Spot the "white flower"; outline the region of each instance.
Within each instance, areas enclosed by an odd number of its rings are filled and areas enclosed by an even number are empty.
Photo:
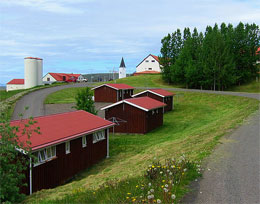
[[[171,177],[172,173],[172,172],[170,172],[169,174]]]
[[[149,167],[152,167],[152,165],[149,165]]]
[[[161,170],[160,174],[164,173],[162,172]]]
[[[166,189],[165,187],[164,190],[167,194],[168,190],[167,187]]]
[[[188,170],[185,168],[184,171],[185,172]]]
[[[143,196],[140,196],[140,198],[143,198]]]
[[[171,197],[173,200],[176,198],[175,194],[172,194]]]
[[[150,193],[150,191],[148,191],[148,196]]]
[[[149,201],[151,199],[151,195],[149,195],[147,197]]]
[[[167,168],[167,172],[170,172],[169,168],[168,170]]]
[[[150,192],[153,193],[154,191],[154,189],[150,189]]]
[[[175,161],[175,159],[173,158],[170,160]]]
[[[152,200],[154,197],[154,195],[152,194],[150,196]]]
[[[151,186],[151,183],[148,183],[148,186]]]
[[[157,169],[158,168],[154,168],[155,172]]]
[[[159,199],[157,199],[157,203],[161,203],[161,200]]]
[[[168,188],[168,184],[165,184],[165,187]]]
[[[171,167],[172,168],[174,168],[173,164]]]
[[[154,161],[155,160],[158,158],[154,157]]]

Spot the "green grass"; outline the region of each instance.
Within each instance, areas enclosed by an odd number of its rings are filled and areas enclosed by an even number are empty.
[[[161,127],[145,135],[126,134],[120,135],[118,134],[110,136],[110,153],[111,157],[88,169],[77,175],[74,181],[54,189],[47,190],[43,190],[34,194],[27,199],[26,202],[51,202],[56,199],[62,199],[67,198],[74,189],[82,188],[86,191],[98,190],[98,187],[106,182],[114,179],[125,180],[141,178],[145,169],[152,162],[154,157],[163,162],[166,158],[176,157],[184,153],[192,161],[199,161],[208,156],[219,141],[220,137],[229,132],[240,124],[252,113],[258,109],[259,102],[257,100],[241,97],[210,94],[178,92],[175,98],[175,109],[169,112],[164,115],[164,125]],[[74,201],[70,199],[70,204]]]
[[[228,91],[241,92],[256,93],[260,93],[260,78],[258,81],[254,80],[249,83],[234,87],[233,87],[227,90],[230,90]]]
[[[25,91],[23,90],[17,90],[6,92],[6,90],[0,90],[0,102],[5,100],[19,93]]]
[[[106,83],[124,83],[130,85],[134,87],[151,87],[170,88],[181,88],[181,86],[174,85],[170,85],[164,82],[162,78],[161,74],[148,74],[144,75],[132,76],[126,78],[114,80],[115,81],[107,82],[97,83],[94,85],[98,85]]]

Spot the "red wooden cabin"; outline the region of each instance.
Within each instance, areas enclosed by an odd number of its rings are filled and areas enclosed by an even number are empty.
[[[134,95],[131,96],[134,97],[142,97],[147,96],[154,99],[162,102],[166,104],[166,106],[164,108],[164,112],[170,111],[174,108],[173,103],[174,103],[173,99],[173,95],[174,97],[175,93],[170,92],[163,89],[150,89],[142,92],[138,93]]]
[[[100,110],[105,110],[105,118],[112,121],[119,122],[114,128],[114,132],[125,133],[135,133],[144,134],[162,125],[163,125],[163,108],[165,104],[149,97],[140,97],[136,98],[126,99],[110,105],[103,108]]]
[[[99,117],[84,111],[75,111],[73,112],[37,117],[33,119],[38,122],[33,126],[40,127],[41,134],[33,133],[30,139],[32,151],[37,159],[34,161],[30,160],[31,171],[28,167],[25,182],[27,183],[27,187],[22,187],[21,192],[26,194],[30,194],[39,190],[44,189],[52,188],[62,184],[67,180],[73,177],[77,173],[91,166],[104,158],[109,156],[109,128],[115,125],[111,122],[103,119]],[[22,132],[24,124],[19,120],[10,122],[12,126],[18,126]],[[25,141],[27,140],[26,136],[19,136],[20,141]]]
[[[95,102],[109,102],[114,103],[118,101],[120,101],[124,99],[131,98],[131,97],[133,94],[134,87],[130,86],[126,84],[104,84],[91,89],[94,90],[94,98]]]

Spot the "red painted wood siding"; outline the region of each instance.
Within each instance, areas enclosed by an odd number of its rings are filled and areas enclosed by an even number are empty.
[[[162,102],[166,104],[165,108],[164,106],[164,111],[167,112],[167,111],[171,111],[173,107],[173,96],[164,97],[164,98],[149,92],[144,92],[146,93],[143,93],[139,95],[135,96],[138,97],[140,97],[147,96],[154,99]]]
[[[65,183],[69,179],[73,177],[74,175],[98,162],[107,156],[107,130],[105,130],[106,139],[93,144],[93,135],[87,135],[87,146],[83,148],[82,145],[82,137],[75,139],[70,141],[70,148],[71,152],[68,154],[66,154],[65,149],[65,143],[60,144],[56,146],[56,158],[50,161],[44,163],[33,168],[32,172],[33,192],[44,189],[52,188]],[[29,195],[29,183],[27,189],[22,189]],[[28,169],[27,178],[29,174],[29,170]],[[28,183],[30,179],[26,178]]]
[[[120,133],[135,133],[144,134],[162,125],[163,123],[163,112],[162,108],[159,109],[159,113],[157,114],[152,114],[152,111],[147,112],[133,106],[123,103],[105,110],[105,118],[108,119],[115,117],[123,120],[128,122],[123,122],[118,125],[114,126],[114,131]],[[113,131],[112,127],[109,131]]]
[[[117,90],[111,88],[106,86],[104,86],[94,89],[94,96],[95,102],[109,102],[113,103],[117,102]]]

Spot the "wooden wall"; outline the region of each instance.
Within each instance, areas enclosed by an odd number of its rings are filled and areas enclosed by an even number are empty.
[[[106,86],[104,86],[94,89],[94,98],[95,102],[109,102],[113,103],[117,102],[117,90],[111,88]]]
[[[165,105],[164,110],[165,112],[170,111],[173,109],[173,96],[169,96],[165,97],[164,98],[149,92],[145,92],[141,94],[136,96],[137,97],[142,97],[147,96],[154,99],[162,102],[166,104],[166,107]]]
[[[68,154],[65,153],[65,143],[60,144],[56,146],[56,157],[52,160],[39,165],[33,168],[32,172],[33,192],[44,189],[52,188],[65,183],[69,179],[81,171],[91,166],[107,156],[107,131],[105,130],[106,135],[106,139],[93,144],[93,138],[92,134],[87,136],[87,146],[83,148],[82,145],[82,137],[70,141],[70,148],[71,152]],[[27,189],[22,191],[29,194],[29,182]],[[27,177],[27,182],[30,180]],[[27,172],[27,176],[30,174]]]
[[[129,105],[125,103],[123,103],[116,106],[106,109],[105,114],[105,118],[109,120],[112,116],[113,117],[119,118],[128,122],[123,122],[118,125],[114,126],[114,131],[118,133],[133,133],[144,134],[162,125],[163,123],[163,109],[161,108],[159,109],[159,113],[152,114],[152,110],[147,112],[133,106]],[[112,127],[109,131],[113,131]]]

